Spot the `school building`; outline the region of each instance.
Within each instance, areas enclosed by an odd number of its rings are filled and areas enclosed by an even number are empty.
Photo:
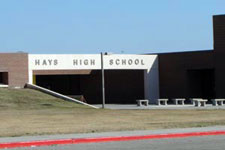
[[[135,55],[123,54],[112,54],[104,55],[102,60],[100,54],[38,54],[16,53],[0,53],[0,87],[6,87],[23,88],[28,83],[37,85],[65,95],[83,95],[89,104],[97,104],[102,102],[102,78],[101,69],[104,68],[105,76],[105,89],[106,103],[112,103],[129,104],[136,103],[136,99],[148,99],[151,103],[155,103],[157,98],[191,98],[195,97],[211,99],[212,98],[225,98],[225,46],[225,15],[215,15],[213,21],[214,49],[197,51],[183,52],[177,52],[154,54],[139,54]]]

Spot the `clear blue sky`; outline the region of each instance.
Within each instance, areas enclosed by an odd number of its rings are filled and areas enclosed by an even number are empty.
[[[106,51],[116,53],[152,53],[178,51],[196,50],[213,49],[213,43],[212,15],[221,14],[225,14],[225,0],[0,0],[0,52],[9,52],[24,51],[30,53],[98,53],[102,51]]]

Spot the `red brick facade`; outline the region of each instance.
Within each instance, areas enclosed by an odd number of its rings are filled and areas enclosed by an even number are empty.
[[[6,79],[8,79],[7,84],[8,82],[9,87],[19,87],[23,88],[28,81],[28,54],[26,53],[0,53],[0,72],[8,72],[8,77],[3,78]]]

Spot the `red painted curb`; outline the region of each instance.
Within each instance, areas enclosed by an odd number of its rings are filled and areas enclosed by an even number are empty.
[[[9,148],[22,147],[26,147],[45,146],[54,145],[73,144],[90,143],[101,142],[120,141],[138,140],[151,139],[173,138],[191,137],[194,136],[200,136],[219,135],[225,135],[225,131],[211,131],[209,132],[199,132],[181,133],[163,134],[148,135],[134,136],[128,136],[110,137],[106,137],[88,138],[70,139],[54,140],[36,141],[22,142],[4,143],[0,143],[0,149]]]

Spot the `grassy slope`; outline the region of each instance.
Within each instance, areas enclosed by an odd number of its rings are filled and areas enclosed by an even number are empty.
[[[0,136],[14,136],[31,135],[50,134],[73,133],[99,132],[108,131],[135,130],[139,130],[167,128],[199,127],[203,126],[220,125],[225,125],[225,109],[209,110],[133,110],[122,110],[94,109],[81,105],[72,102],[68,102],[48,95],[40,92],[28,89],[6,89],[0,88]]]
[[[55,108],[71,108],[75,107],[80,108],[84,108],[87,107],[73,102],[65,101],[61,99],[57,98],[41,92],[29,89],[16,89],[0,88],[0,109],[36,109]]]

